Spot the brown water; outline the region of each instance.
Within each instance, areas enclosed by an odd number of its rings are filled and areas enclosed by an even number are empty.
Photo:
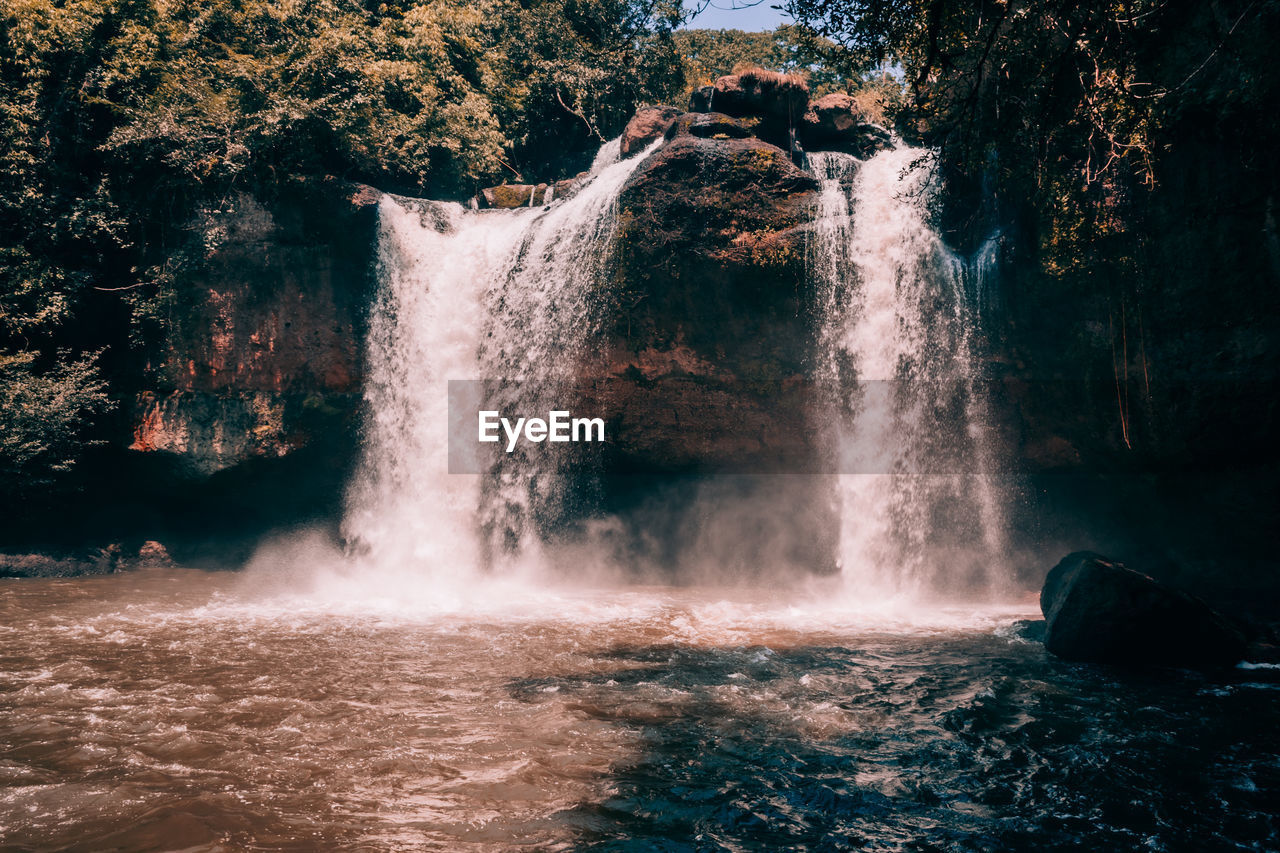
[[[357,585],[292,595],[244,576],[177,570],[75,580],[0,581],[0,848],[7,850],[509,850],[983,850],[1028,849],[1272,850],[1280,848],[1280,732],[1273,671],[1244,669],[1219,680],[1173,671],[1144,675],[1059,663],[1009,628],[1034,607],[871,610],[801,596],[648,588],[543,593],[512,585],[468,590],[444,604],[395,587],[360,596]]]

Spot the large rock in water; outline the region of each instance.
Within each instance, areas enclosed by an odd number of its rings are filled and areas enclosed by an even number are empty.
[[[807,391],[813,333],[806,311],[805,241],[818,184],[812,176],[794,166],[785,151],[754,138],[706,138],[682,134],[666,142],[632,175],[619,198],[616,305],[622,310],[613,319],[608,370],[616,378],[611,387],[628,391],[610,410],[622,413],[612,437],[622,466],[646,470],[759,470],[762,465],[792,471],[809,455],[813,427],[802,422],[808,409],[798,397]],[[779,394],[794,393],[796,398],[784,404]]]
[[[1179,665],[1205,667],[1230,665],[1242,659],[1247,643],[1239,630],[1203,602],[1184,593],[1167,588],[1150,577],[1092,552],[1076,552],[1065,557],[1047,576],[1039,599],[1046,621],[1045,645],[1051,653],[1070,660],[1133,664]]]

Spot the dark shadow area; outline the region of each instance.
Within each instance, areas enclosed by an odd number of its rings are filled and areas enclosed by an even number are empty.
[[[0,526],[0,540],[5,551],[84,557],[115,546],[126,558],[148,540],[160,541],[177,564],[194,568],[235,569],[244,564],[264,537],[281,530],[301,526],[331,530],[336,539],[346,487],[357,457],[358,446],[353,435],[348,442],[320,442],[280,458],[258,457],[206,477],[193,474],[173,455],[104,449],[88,457],[76,475],[81,488],[11,509]]]
[[[1274,672],[1237,670],[1212,681],[1182,670],[1134,672],[1067,664],[1048,657],[1040,645],[1012,636],[870,636],[858,650],[835,646],[698,648],[686,646],[621,647],[600,654],[598,671],[578,676],[522,679],[508,686],[513,698],[531,704],[563,701],[586,720],[602,721],[630,732],[641,750],[614,766],[604,800],[582,803],[558,816],[577,832],[576,850],[756,850],[822,851],[862,849],[915,851],[1130,850],[1212,851],[1273,846],[1280,832],[1271,802],[1280,792],[1280,724]]]
[[[1193,593],[1229,613],[1250,619],[1273,622],[1280,614],[1280,602],[1275,593],[1280,584],[1272,528],[1280,512],[1280,490],[1275,489],[1275,465],[1265,462],[1253,465],[1199,471],[1046,473],[1020,478],[1021,500],[1012,507],[1011,524],[1019,580],[1029,587],[1038,587],[1050,566],[1073,548],[1085,548],[1109,555],[1168,584]]]

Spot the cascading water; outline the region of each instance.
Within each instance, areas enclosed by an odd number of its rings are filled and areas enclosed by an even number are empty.
[[[350,494],[346,536],[373,563],[406,572],[463,572],[536,552],[545,524],[554,524],[565,502],[566,478],[556,455],[522,445],[487,465],[472,459],[464,468],[483,474],[448,474],[449,430],[468,430],[470,425],[449,423],[450,392],[459,411],[475,411],[480,394],[505,411],[548,411],[590,353],[607,275],[618,194],[644,156],[619,161],[617,140],[598,153],[590,181],[573,197],[539,209],[475,212],[454,204],[385,198],[380,211],[380,293],[371,315],[369,409],[365,461]],[[974,305],[986,271],[951,253],[928,223],[927,205],[935,183],[926,152],[904,147],[882,153],[865,163],[843,154],[813,154],[810,161],[822,184],[810,256],[819,320],[819,380],[833,404],[831,424],[839,472],[840,564],[853,592],[873,597],[934,591],[989,590],[1001,580],[1001,526],[989,466],[983,399],[975,382]],[[486,379],[483,390],[477,382],[449,389],[450,379]]]
[[[384,197],[379,210],[379,293],[370,315],[368,405],[364,460],[349,494],[345,533],[361,557],[394,572],[466,572],[534,545],[538,515],[554,511],[560,480],[548,455],[506,454],[485,475],[449,473],[449,430],[472,430],[474,426],[449,423],[450,393],[457,410],[475,411],[481,390],[478,383],[449,384],[449,380],[488,380],[490,399],[521,403],[527,412],[554,398],[556,388],[571,376],[594,327],[593,299],[609,252],[617,197],[628,176],[644,159],[644,154],[619,162],[617,140],[601,148],[587,184],[575,195],[546,208],[477,212],[455,204]]]
[[[809,162],[822,183],[809,264],[819,293],[820,381],[833,405],[831,428],[838,468],[841,529],[839,557],[843,575],[855,595],[876,597],[946,591],[991,592],[1003,585],[1001,524],[991,467],[985,403],[976,379],[975,334],[976,315],[966,294],[966,281],[974,276],[974,264],[952,254],[929,224],[927,207],[936,184],[928,151],[901,147],[880,153],[865,163],[840,153],[812,154]]]

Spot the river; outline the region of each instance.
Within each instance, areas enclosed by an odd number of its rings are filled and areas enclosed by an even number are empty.
[[[1000,606],[856,605],[818,587],[781,597],[776,590],[526,585],[513,580],[476,583],[440,597],[394,583],[374,587],[341,574],[304,583],[281,569],[232,574],[170,569],[84,579],[0,582],[0,847],[6,850],[1017,850],[1275,850],[1280,844],[1274,803],[1280,800],[1280,709],[1274,670],[1237,670],[1216,679],[1184,671],[1129,672],[1057,661],[1013,626],[1036,613],[1031,599]]]

